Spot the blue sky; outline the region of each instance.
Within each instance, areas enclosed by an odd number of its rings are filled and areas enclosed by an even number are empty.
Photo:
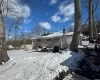
[[[24,23],[26,24],[22,24],[19,26],[24,27],[25,30],[29,30],[33,28],[31,27],[33,27],[39,23],[41,23],[41,25],[39,26],[44,27],[50,30],[51,31],[55,30],[57,31],[61,31],[63,27],[66,27],[67,28],[71,26],[72,24],[73,26],[73,21],[74,21],[73,17],[74,15],[74,11],[73,11],[74,9],[73,0],[29,0],[28,2],[27,0],[27,5],[30,7],[31,13],[29,18],[27,18],[31,21]],[[59,7],[63,6],[62,7],[64,8],[60,9],[63,11],[61,12],[59,8]],[[67,10],[69,11],[68,14],[64,12],[68,12],[63,10]],[[68,19],[69,20],[64,20],[64,19]],[[46,27],[45,27],[46,24],[48,26]],[[47,28],[49,26],[51,27],[49,28]],[[68,10],[67,8],[68,6]],[[69,9],[70,7],[70,11]],[[61,17],[61,21],[60,19]]]
[[[19,17],[23,17],[23,22],[20,24],[18,25],[21,27],[19,32],[23,31],[28,32],[32,31],[33,28],[38,24],[42,27],[48,30],[53,31],[62,31],[63,27],[67,27],[66,28],[68,31],[69,27],[74,26],[74,3],[73,1],[75,0],[15,0],[17,1],[13,0],[11,1],[15,1],[15,4],[19,6],[17,6],[18,8],[15,7],[15,5],[12,4],[12,8],[13,6],[15,10],[16,8],[16,11],[20,12],[18,13],[13,13],[15,14]],[[88,17],[88,8],[86,3],[82,3],[82,25],[85,22]],[[96,0],[93,0],[93,3],[95,7],[95,4]],[[100,7],[98,8],[96,13],[100,12],[98,11],[100,8]],[[81,0],[85,2],[88,0]],[[24,9],[26,10],[23,10]]]

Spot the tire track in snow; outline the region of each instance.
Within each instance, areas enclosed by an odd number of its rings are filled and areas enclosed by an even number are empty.
[[[12,68],[16,63],[11,64],[8,68],[1,70],[0,69],[0,74],[1,74],[8,70]]]
[[[40,62],[40,67],[38,71],[35,72],[38,72],[37,76],[33,79],[35,80],[40,80],[41,77],[43,77],[43,73],[45,69],[44,70],[46,62],[48,62],[49,58],[50,58],[50,54],[45,53],[47,54],[41,58],[43,59],[40,61],[38,62]],[[42,62],[44,64],[41,65]]]
[[[9,80],[14,80],[12,78],[9,77],[15,77],[20,74],[20,76],[18,76],[19,77],[18,79],[20,80],[20,79],[22,79],[23,75],[25,75],[27,77],[28,76],[29,79],[28,80],[51,80],[51,77],[49,75],[53,75],[54,74],[54,71],[58,70],[56,69],[56,66],[58,66],[59,64],[58,62],[60,62],[60,59],[62,55],[57,53],[56,55],[55,53],[40,53],[40,52],[39,53],[34,52],[34,53],[30,53],[30,54],[28,54],[25,52],[23,54],[19,55],[19,53],[15,55],[15,54],[11,54],[12,57],[16,57],[14,58],[16,63],[15,66],[7,70],[7,71],[4,72],[7,73],[8,76],[7,76],[7,79],[9,79]],[[29,57],[33,57],[33,58],[31,58],[30,62],[29,62],[29,59],[28,59]],[[4,73],[0,75],[0,77],[4,75]],[[24,58],[26,58],[26,60],[23,60]],[[25,72],[25,74],[23,74]],[[27,71],[28,73],[26,73]],[[21,75],[22,77],[20,77]],[[6,79],[3,79],[6,80]],[[33,61],[35,61],[33,62]],[[25,71],[26,70],[26,72]],[[53,71],[53,70],[55,70]],[[9,73],[11,73],[9,74]],[[21,78],[19,79],[19,78]],[[16,55],[17,55],[17,56]],[[6,76],[5,76],[6,77]],[[1,79],[1,78],[0,78]],[[26,80],[26,79],[25,80]]]
[[[46,74],[44,70],[47,70],[47,72],[49,72],[50,73],[50,67],[55,60],[55,59],[58,59],[56,60],[58,62],[58,60],[60,60],[60,55],[58,54],[55,55],[54,53],[53,55],[49,55],[48,53],[47,57],[45,57],[46,61],[44,64],[42,64],[42,67],[40,68],[38,76],[34,80],[40,80],[41,79],[41,76],[43,79],[46,78],[45,75]],[[49,69],[48,68],[49,68]],[[43,75],[44,74],[44,75]],[[44,77],[43,76],[44,76]],[[47,76],[48,77],[48,76]],[[46,79],[45,79],[46,80]],[[48,79],[47,80],[48,80]]]

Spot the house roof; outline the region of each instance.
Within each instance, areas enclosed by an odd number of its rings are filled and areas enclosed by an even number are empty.
[[[39,36],[31,38],[33,39],[41,39],[45,38],[43,39],[47,38],[51,38],[60,37],[64,35],[69,35],[73,35],[73,32],[67,32],[64,34],[62,33],[64,32],[57,32],[50,34],[46,36]]]

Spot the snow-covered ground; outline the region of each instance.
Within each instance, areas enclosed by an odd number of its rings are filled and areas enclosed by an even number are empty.
[[[84,56],[84,52],[83,54],[80,50],[80,53],[75,53],[68,51],[63,51],[62,54],[57,53],[53,53],[49,52],[51,53],[36,52],[32,52],[20,50],[10,50],[12,51],[8,51],[8,54],[10,58],[10,62],[9,60],[6,64],[2,65],[0,65],[0,80],[53,80],[53,78],[59,74],[59,72],[63,71],[63,70],[67,71],[69,68],[73,69],[77,66],[76,63],[81,60]],[[65,64],[60,64],[63,63]]]
[[[89,43],[89,41],[82,41],[82,45],[87,46]]]

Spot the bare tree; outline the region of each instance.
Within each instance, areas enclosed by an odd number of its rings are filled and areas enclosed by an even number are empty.
[[[25,36],[26,36],[25,32],[22,32],[21,34],[21,38],[23,42],[24,48],[26,51],[26,41],[25,38],[26,40]]]
[[[3,0],[0,2],[0,63],[5,62],[9,60],[9,58],[7,54],[6,42],[5,37],[5,25],[3,24],[2,15],[2,11],[1,7],[2,3]]]
[[[92,5],[92,18],[95,18],[95,16],[94,16],[96,11],[98,7],[98,2],[100,1],[96,0],[95,3],[96,1],[95,8],[93,4]],[[81,33],[82,30],[87,24],[89,20],[89,17],[88,17],[85,22],[82,26],[80,30]],[[82,0],[82,3],[85,3],[85,8],[87,9],[89,7],[87,7],[89,3],[89,1],[86,1]],[[95,28],[96,24],[95,27],[93,23],[94,28],[94,29],[96,33],[96,26]],[[95,19],[93,19],[94,21],[92,22],[94,23]],[[96,36],[97,36],[97,35],[96,34]]]
[[[78,46],[80,37],[80,33],[81,19],[81,0],[74,0],[75,12],[75,19],[74,24],[75,24],[73,37],[72,40],[70,47],[70,50],[76,52],[78,52]]]
[[[15,28],[14,26],[15,30],[15,43],[16,41],[15,46],[15,50],[18,44],[17,41],[17,36],[18,38],[17,33],[19,29],[19,25],[21,21],[21,18],[19,17],[17,17],[15,21]]]
[[[8,26],[7,29],[7,39],[8,41],[11,34],[13,27],[14,29],[15,22],[12,18],[12,21],[10,21]]]
[[[92,18],[93,18],[93,32],[95,34],[94,37],[95,37],[95,39],[97,39],[98,35],[97,35],[97,28],[96,28],[95,16],[92,9]],[[93,8],[92,8],[93,9]]]
[[[98,6],[98,2],[100,1],[96,0],[96,4],[95,8],[93,4],[92,7],[92,13],[93,23],[93,27],[94,25],[93,29],[95,36],[96,40],[98,36],[97,34],[97,30],[95,18],[95,12]]]
[[[88,0],[89,2],[89,15],[88,13],[89,17],[89,41],[91,42],[93,39],[93,30],[92,21],[93,23],[92,14],[92,0]]]
[[[46,29],[44,27],[43,32],[44,30],[44,36],[46,33]]]
[[[8,60],[9,60],[9,58],[7,54],[6,46],[5,37],[5,30],[7,27],[6,28],[7,16],[9,16],[11,18],[16,18],[16,16],[19,17],[23,17],[24,18],[29,16],[30,15],[24,16],[26,15],[22,15],[26,12],[24,11],[30,12],[30,10],[27,11],[26,8],[24,8],[19,5],[18,4],[17,0],[0,0],[0,63],[5,62]],[[9,35],[7,36],[9,36],[11,31],[12,25],[11,26],[9,30]],[[24,9],[19,10],[20,7]],[[15,29],[17,25],[18,27],[18,23],[15,27],[14,25]],[[15,7],[12,6],[15,5]],[[17,33],[17,31],[14,32]],[[25,4],[24,6],[26,6]]]
[[[38,22],[37,24],[34,28],[33,26],[32,33],[34,36],[40,36],[44,30],[43,29],[39,24]]]
[[[97,33],[99,37],[100,29],[100,16],[98,15],[96,15],[96,23]]]

